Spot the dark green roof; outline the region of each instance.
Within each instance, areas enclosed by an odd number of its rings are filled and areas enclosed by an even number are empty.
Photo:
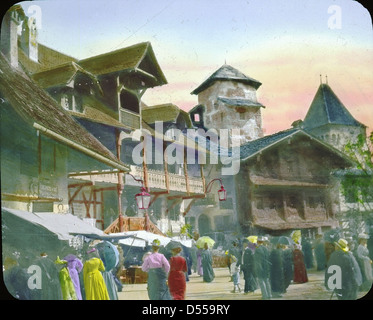
[[[258,107],[256,108],[264,107],[261,103],[255,102],[249,99],[239,98],[234,98],[218,97],[218,100],[222,102],[227,105],[231,106],[240,107]]]
[[[261,86],[262,83],[252,78],[248,77],[244,74],[238,70],[228,65],[225,64],[217,70],[213,74],[190,94],[198,94],[206,89],[210,86],[216,81],[232,81],[241,82],[249,85],[257,89]]]
[[[336,155],[343,159],[349,164],[353,164],[353,161],[346,155],[328,144],[324,143],[323,141],[303,130],[298,128],[294,128],[286,130],[251,141],[245,144],[241,145],[240,150],[240,159],[245,160],[250,158],[263,151],[276,145],[282,141],[292,136],[299,135],[304,135],[310,137],[314,142],[323,146]],[[237,154],[233,149],[233,155]]]
[[[299,131],[301,130],[295,128],[294,129],[290,129],[286,130],[254,140],[240,146],[240,159],[246,159],[282,140],[290,136]]]
[[[81,67],[89,72],[96,75],[100,75],[120,72],[125,70],[136,73],[150,81],[151,85],[148,86],[152,87],[167,84],[167,81],[157,61],[150,42],[144,42],[128,47],[109,52],[81,60],[78,62]]]
[[[332,124],[355,126],[365,126],[357,121],[349,112],[343,104],[332,90],[328,84],[321,84],[313,100],[306,116],[303,122],[303,129],[311,129],[323,126],[323,125]]]
[[[98,140],[83,127],[65,110],[57,104],[55,100],[42,89],[25,74],[18,70],[11,68],[4,56],[0,53],[0,94],[4,104],[7,103],[29,124],[35,127],[42,128],[48,131],[46,134],[51,134],[70,146],[74,143],[74,147],[90,155],[94,154],[101,156],[103,163],[108,160],[122,170],[128,170],[124,164],[118,160],[114,154],[110,151]]]

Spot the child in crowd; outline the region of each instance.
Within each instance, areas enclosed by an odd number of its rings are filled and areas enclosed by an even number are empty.
[[[232,292],[235,293],[238,289],[238,292],[241,292],[240,283],[240,266],[241,265],[237,264],[237,259],[236,257],[232,255],[232,262],[230,267],[232,275],[232,277],[234,288]]]

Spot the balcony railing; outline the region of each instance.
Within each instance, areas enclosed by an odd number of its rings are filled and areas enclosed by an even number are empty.
[[[118,171],[115,170],[111,171],[100,171],[102,172],[94,171],[88,172],[70,173],[69,176],[71,178],[88,181],[97,182],[103,182],[117,184],[118,182]],[[148,186],[151,189],[167,190],[166,175],[164,171],[149,169],[147,170]],[[185,176],[181,174],[168,173],[168,182],[170,191],[187,192],[187,184]],[[204,188],[202,178],[188,177],[189,188],[189,192],[193,194],[204,194]],[[131,169],[130,174],[131,174],[138,179],[144,180],[144,174],[143,167],[135,166],[131,165],[130,168]],[[142,185],[138,182],[137,182],[129,175],[124,174],[125,178],[125,185],[138,186]]]
[[[166,180],[166,176],[164,172],[159,170],[147,169],[148,177],[148,187],[151,189],[158,189],[165,190],[167,189]],[[168,173],[169,187],[170,191],[187,192],[187,185],[185,176],[180,174]],[[201,178],[190,177],[188,178],[189,186],[189,192],[191,193],[204,194],[204,188],[203,183]],[[131,171],[130,173],[136,177],[144,180],[144,173],[142,167],[135,166],[131,166]],[[140,185],[135,181],[130,177],[126,180],[126,184]]]

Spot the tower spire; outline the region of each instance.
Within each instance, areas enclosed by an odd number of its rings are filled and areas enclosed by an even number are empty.
[[[326,84],[328,84],[328,76],[326,74]]]
[[[320,74],[320,86],[322,83],[322,74]]]

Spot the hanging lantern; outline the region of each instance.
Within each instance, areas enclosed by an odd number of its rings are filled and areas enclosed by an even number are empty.
[[[221,185],[221,187],[219,191],[218,192],[219,201],[225,201],[226,199],[226,190],[225,190],[223,185]]]
[[[135,197],[137,205],[139,209],[148,209],[150,204],[151,196],[148,192],[147,194],[145,187],[141,187],[141,193],[136,194]]]

